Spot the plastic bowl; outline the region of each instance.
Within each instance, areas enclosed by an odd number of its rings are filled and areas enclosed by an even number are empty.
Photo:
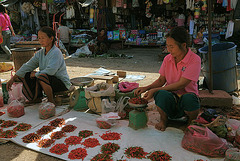
[[[147,104],[135,104],[128,102],[129,106],[135,108],[143,108],[147,107]]]

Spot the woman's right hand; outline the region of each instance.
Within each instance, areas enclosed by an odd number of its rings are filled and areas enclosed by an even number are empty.
[[[30,77],[32,80],[35,76],[36,78],[35,73],[37,72],[33,71],[32,71],[30,75]]]
[[[11,90],[12,85],[14,82],[14,78],[12,77],[7,83],[6,85],[7,91]]]
[[[137,96],[138,96],[142,93],[146,92],[147,91],[147,87],[141,87],[137,88],[134,92],[134,95]]]

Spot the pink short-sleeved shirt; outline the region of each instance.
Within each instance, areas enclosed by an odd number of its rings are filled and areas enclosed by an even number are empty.
[[[9,26],[11,26],[11,24],[9,16],[6,14],[5,13],[5,17],[1,12],[0,14],[0,26],[2,27],[2,31],[6,31],[9,30]]]
[[[195,95],[199,95],[198,92],[198,86],[197,81],[198,81],[201,69],[201,59],[198,55],[194,53],[189,49],[186,55],[183,60],[182,59],[179,63],[178,62],[176,67],[175,62],[175,61],[171,54],[169,54],[165,57],[163,62],[160,68],[159,73],[166,78],[166,86],[170,84],[171,84],[175,83],[179,81],[181,77],[191,80],[191,82],[183,89],[182,89],[175,91],[173,91],[179,95],[183,95],[183,94],[191,92],[197,94]]]

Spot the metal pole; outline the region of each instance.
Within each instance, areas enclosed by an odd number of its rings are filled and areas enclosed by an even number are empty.
[[[209,93],[213,93],[213,79],[212,64],[212,5],[211,1],[213,0],[208,0],[208,52],[209,68],[209,82],[208,80]]]
[[[50,26],[49,14],[48,7],[48,1],[46,0],[46,8],[47,22],[47,26]]]

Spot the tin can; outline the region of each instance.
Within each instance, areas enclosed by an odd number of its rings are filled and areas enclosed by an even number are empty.
[[[4,82],[3,81],[2,86],[3,100],[4,104],[8,104],[8,101],[9,97],[6,85],[8,83]]]

